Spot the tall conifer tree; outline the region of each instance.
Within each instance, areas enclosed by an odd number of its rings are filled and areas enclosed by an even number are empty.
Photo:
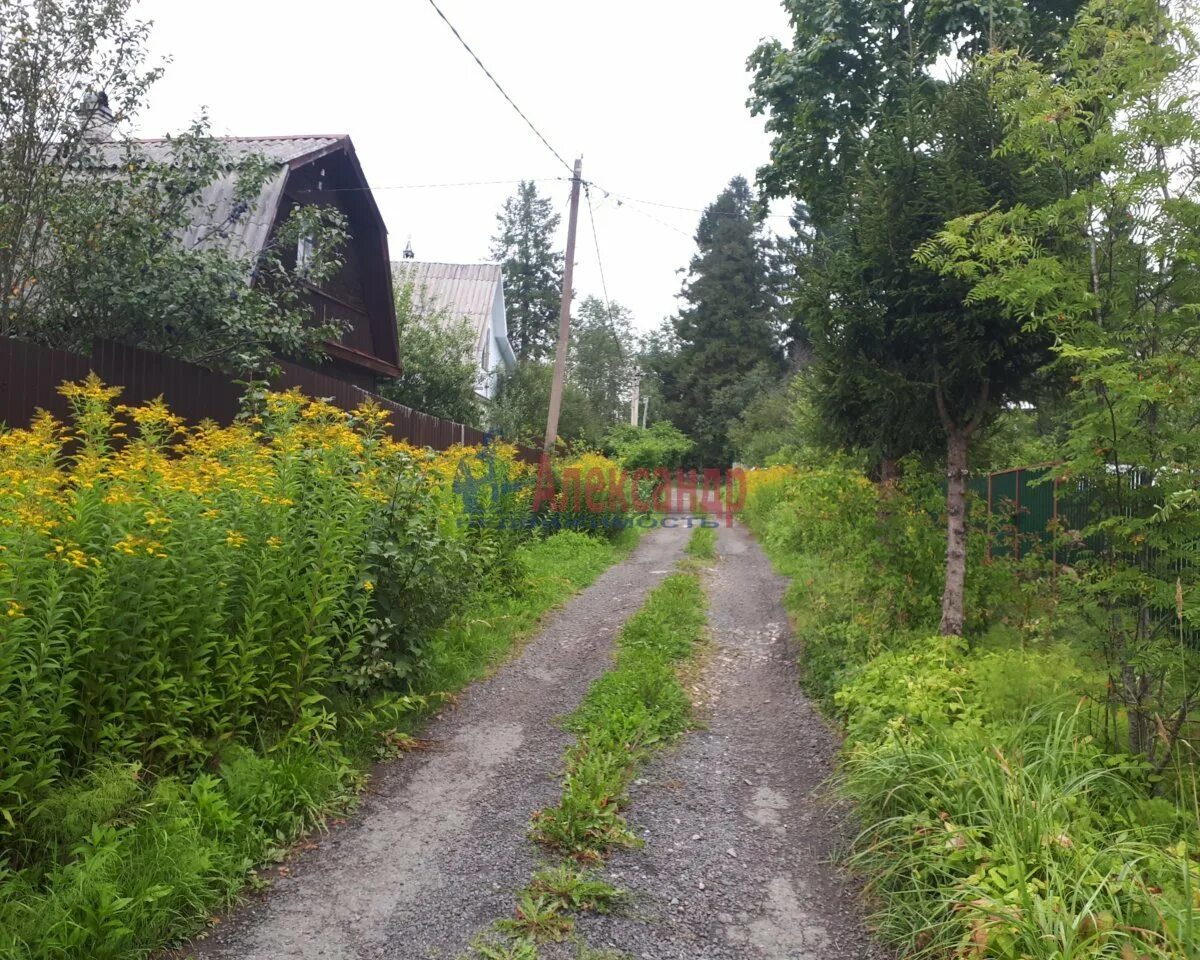
[[[672,322],[679,349],[665,361],[669,368],[659,371],[667,407],[667,417],[695,441],[695,456],[705,467],[731,463],[734,454],[727,430],[753,396],[782,373],[782,350],[779,342],[777,285],[770,254],[746,179],[737,176],[702,215],[696,234],[697,249],[681,294],[685,305]]]
[[[508,198],[497,216],[498,230],[492,240],[491,257],[503,265],[509,339],[519,360],[540,360],[552,355],[561,300],[563,256],[554,249],[554,237],[561,221],[550,200],[539,195],[534,181],[522,181],[515,196]]]
[[[947,476],[947,556],[941,631],[963,633],[966,556],[965,490],[970,442],[1007,403],[1027,398],[1048,355],[1049,338],[1027,332],[993,305],[970,301],[968,284],[949,282],[913,260],[914,253],[947,219],[997,203],[1011,204],[1036,196],[1044,186],[1013,158],[996,155],[1004,126],[972,64],[977,54],[1002,41],[1025,46],[1035,56],[1052,54],[1079,5],[1078,0],[1035,0],[1017,5],[982,0],[950,4],[883,0],[785,0],[795,31],[790,50],[775,40],[762,45],[750,59],[754,75],[751,109],[765,115],[773,140],[771,162],[761,175],[768,192],[802,203],[811,237],[797,271],[808,291],[814,361],[810,387],[821,420],[843,446],[868,450],[888,464],[899,454],[929,451],[931,438],[942,437]],[[945,59],[953,60],[957,75],[946,78]]]

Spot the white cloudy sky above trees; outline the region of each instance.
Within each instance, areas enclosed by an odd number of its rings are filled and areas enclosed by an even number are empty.
[[[568,187],[566,173],[491,85],[426,0],[312,2],[308,0],[208,0],[202,8],[174,0],[142,0],[137,15],[154,20],[153,55],[173,58],[137,124],[138,135],[155,136],[182,128],[205,106],[217,133],[243,135],[350,133],[388,224],[392,254],[398,258],[409,236],[420,259],[465,262],[485,260],[496,212],[515,184],[496,183],[451,189],[400,189],[411,185],[547,178],[540,186],[565,214]],[[611,0],[605,2],[439,0],[439,5],[526,113],[567,160],[583,154],[585,179],[628,197],[693,208],[707,205],[735,173],[750,177],[766,157],[768,138],[746,108],[745,59],[763,35],[787,36],[787,20],[776,0],[744,0],[736,4],[689,0]],[[648,329],[673,310],[698,213],[626,201],[622,206],[593,187],[592,198],[609,295],[633,308],[639,328]],[[579,295],[603,295],[586,205],[581,220],[575,288]]]

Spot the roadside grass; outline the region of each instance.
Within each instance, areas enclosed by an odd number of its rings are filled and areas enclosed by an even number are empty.
[[[849,861],[862,872],[878,909],[873,927],[904,956],[1024,960],[1161,960],[1200,956],[1200,869],[1195,785],[1168,783],[1145,758],[1112,749],[1102,722],[1105,679],[1062,609],[1055,618],[1028,580],[1000,563],[974,565],[967,584],[981,621],[963,638],[938,637],[934,590],[945,536],[916,495],[897,490],[880,511],[877,488],[852,468],[826,469],[761,471],[747,503],[746,520],[778,570],[792,578],[785,603],[802,646],[800,681],[845,730],[840,786],[863,828]]]
[[[465,609],[430,637],[412,695],[331,703],[329,722],[302,740],[289,739],[259,753],[241,745],[224,749],[210,769],[189,778],[151,777],[137,764],[106,765],[52,799],[37,819],[38,841],[47,854],[36,867],[17,868],[0,862],[0,956],[7,960],[86,957],[90,960],[124,960],[145,956],[202,928],[213,911],[231,903],[245,884],[263,885],[255,870],[259,864],[282,861],[299,838],[352,808],[373,763],[422,746],[414,735],[428,714],[454,692],[485,673],[534,630],[543,614],[588,584],[630,550],[638,537],[631,531],[611,541],[568,531],[523,545],[516,551],[523,570],[512,590],[465,597]],[[549,889],[541,894],[557,905],[562,898]]]
[[[1178,906],[1194,900],[1200,867],[1186,859],[1186,841],[1176,841],[1181,816],[1166,799],[1148,799],[1133,777],[1136,759],[1106,757],[1084,732],[1081,714],[1049,712],[1029,717],[1009,730],[941,730],[916,746],[894,743],[854,753],[847,759],[846,784],[868,826],[851,862],[867,873],[869,887],[887,905],[876,917],[882,935],[919,953],[941,954],[977,948],[976,956],[1083,958],[1110,956],[1144,958],[1196,956],[1195,909]],[[1159,821],[1152,830],[1143,829],[1149,818]]]
[[[628,787],[651,753],[690,728],[692,707],[681,679],[700,647],[706,624],[705,596],[699,575],[694,569],[692,545],[714,531],[697,527],[689,541],[689,557],[654,590],[618,634],[615,665],[593,683],[577,709],[563,720],[564,727],[578,736],[565,758],[561,802],[533,814],[529,835],[562,861],[541,869],[518,894],[514,916],[497,921],[492,932],[472,945],[473,960],[536,960],[538,943],[564,940],[573,933],[575,912],[607,912],[627,902],[629,894],[596,877],[593,871],[615,848],[642,846],[625,819]],[[586,960],[621,960],[624,954],[594,951],[577,941],[577,956]]]

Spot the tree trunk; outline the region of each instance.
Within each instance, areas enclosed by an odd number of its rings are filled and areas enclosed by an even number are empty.
[[[942,614],[939,630],[942,635],[962,636],[964,631],[964,590],[966,567],[966,489],[969,430],[959,427],[947,430],[947,546],[944,589],[942,601]]]
[[[879,481],[881,485],[886,491],[890,491],[895,485],[899,477],[899,464],[895,457],[887,456],[882,456],[880,460],[879,473]]]

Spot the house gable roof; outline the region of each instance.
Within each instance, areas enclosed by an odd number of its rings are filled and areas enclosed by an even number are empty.
[[[185,247],[221,247],[238,257],[259,254],[265,249],[282,212],[290,174],[294,171],[332,155],[341,154],[349,166],[360,209],[376,229],[380,246],[380,267],[388,263],[387,230],[349,136],[345,134],[232,137],[217,137],[230,164],[256,154],[278,163],[278,170],[267,178],[248,213],[237,198],[237,170],[227,170],[202,188],[195,217],[179,238]],[[329,353],[387,376],[399,373],[395,313],[390,279],[382,268],[367,280],[379,287],[374,296],[386,309],[371,311],[371,325],[376,355],[372,356],[330,340]],[[92,142],[100,163],[115,169],[124,161],[130,149],[154,163],[171,162],[175,144],[167,138]]]
[[[491,263],[469,264],[457,264],[403,260],[392,263],[393,272],[397,279],[413,282],[415,296],[422,298],[423,305],[430,309],[444,309],[456,318],[463,317],[470,322],[475,333],[476,349],[481,348],[484,335],[487,330],[497,296],[503,296],[503,276],[500,264]]]
[[[308,135],[279,137],[217,137],[231,163],[253,155],[261,155],[280,164],[279,170],[265,182],[249,213],[242,216],[237,209],[237,172],[229,170],[202,187],[197,210],[205,215],[196,217],[179,239],[186,247],[207,246],[225,247],[235,256],[260,253],[265,247],[279,212],[288,172],[340,149],[348,149],[353,156],[353,148],[348,135]],[[131,146],[150,162],[169,163],[173,157],[174,145],[171,139],[155,138],[126,141],[105,141],[91,145],[99,152],[100,163],[116,168],[123,161],[127,147]]]

